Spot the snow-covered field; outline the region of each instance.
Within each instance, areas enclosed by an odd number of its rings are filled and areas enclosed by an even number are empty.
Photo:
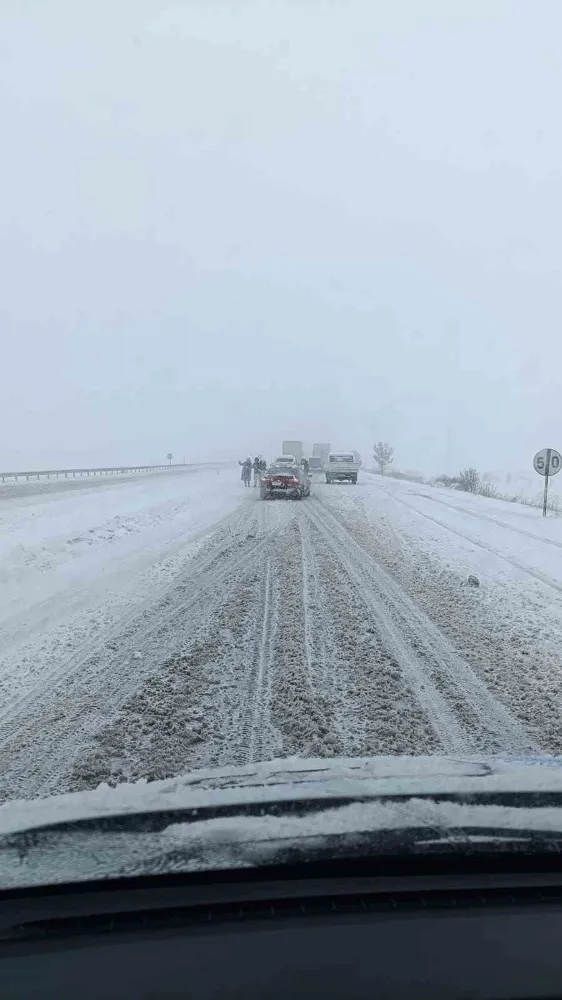
[[[235,466],[91,484],[91,488],[22,489],[0,495],[0,800],[95,787],[100,782],[166,778],[200,767],[248,763],[282,757],[334,757],[379,754],[558,753],[562,752],[562,519],[543,520],[538,510],[363,474],[358,486],[314,484],[312,497],[302,502],[260,502],[256,490],[243,490]],[[479,576],[480,587],[467,585],[468,574]]]

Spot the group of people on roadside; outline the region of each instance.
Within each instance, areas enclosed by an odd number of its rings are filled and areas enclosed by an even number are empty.
[[[267,464],[265,459],[255,456],[253,463],[250,457],[238,462],[241,467],[241,479],[246,487],[250,487],[253,473],[253,484],[255,488],[259,485],[261,474],[267,470]]]

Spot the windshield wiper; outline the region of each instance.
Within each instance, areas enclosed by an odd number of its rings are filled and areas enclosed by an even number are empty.
[[[519,854],[552,855],[562,854],[562,792],[503,792],[325,795],[233,803],[209,804],[91,816],[37,825],[0,835],[0,887],[219,870],[347,862],[377,863],[387,859]]]
[[[312,818],[315,814],[335,812],[347,806],[397,805],[405,806],[409,803],[425,803],[436,805],[448,803],[464,806],[508,807],[513,810],[546,809],[560,810],[560,830],[548,831],[557,836],[562,833],[562,791],[512,791],[376,794],[324,795],[229,803],[223,803],[111,813],[43,823],[0,835],[0,848],[22,846],[33,847],[54,837],[73,833],[136,834],[162,833],[171,826],[204,823],[214,820],[265,818]],[[490,835],[501,829],[501,820],[497,827],[490,824],[486,830]],[[401,829],[408,829],[401,823]]]

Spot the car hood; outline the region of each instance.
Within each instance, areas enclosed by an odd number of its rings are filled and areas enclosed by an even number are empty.
[[[514,758],[388,757],[274,760],[266,763],[200,770],[176,778],[152,782],[142,781],[29,801],[10,801],[0,806],[0,888],[84,879],[267,864],[281,844],[318,843],[324,839],[389,830],[426,829],[456,831],[465,829],[512,830],[562,831],[562,757],[527,756]]]

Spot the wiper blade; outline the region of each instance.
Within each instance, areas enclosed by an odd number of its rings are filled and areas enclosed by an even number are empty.
[[[172,824],[187,824],[213,820],[246,817],[304,816],[362,802],[385,801],[398,801],[412,796],[373,796],[348,795],[350,796],[300,797],[220,804],[208,804],[196,806],[143,810],[88,816],[82,818],[44,823],[7,834],[0,834],[0,847],[14,837],[48,836],[50,832],[57,833],[77,832],[154,833],[162,832]]]
[[[267,865],[411,855],[513,852],[562,853],[562,792],[481,793],[369,794],[311,796],[235,803],[211,804],[93,816],[41,825],[0,835],[0,886],[172,873],[218,869],[263,867]]]
[[[173,825],[187,825],[224,819],[279,818],[283,817],[296,819],[339,810],[347,806],[368,805],[401,805],[426,803],[433,805],[449,803],[460,806],[508,807],[512,810],[547,809],[562,810],[562,796],[562,791],[525,791],[521,793],[510,791],[464,792],[381,794],[320,795],[316,796],[254,800],[248,802],[222,803],[121,812],[48,822],[0,835],[0,848],[26,842],[32,847],[54,835],[89,833],[161,833]],[[562,811],[560,815],[560,831],[562,834]]]

